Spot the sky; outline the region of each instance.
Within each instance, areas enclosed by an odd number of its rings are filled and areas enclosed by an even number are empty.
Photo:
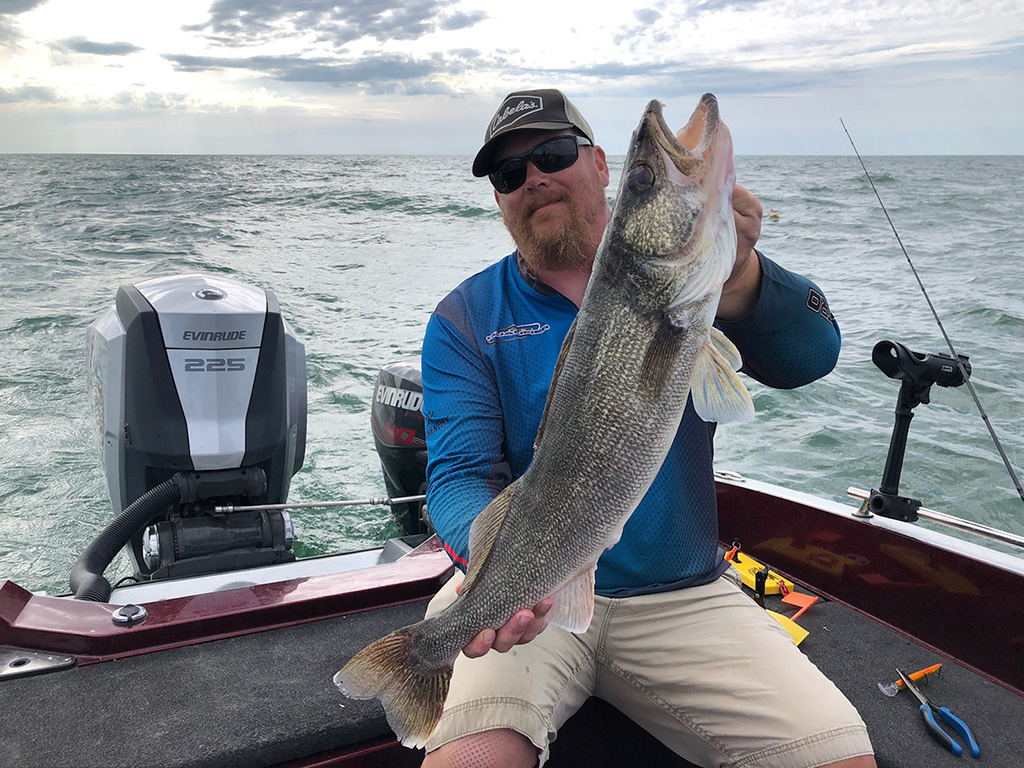
[[[0,153],[474,154],[490,117],[506,93],[524,88],[559,87],[582,109],[606,152],[622,154],[648,100],[661,100],[670,126],[682,126],[704,91],[716,93],[737,154],[831,155],[851,153],[844,123],[863,154],[1024,154],[1024,4],[1017,0],[600,0],[588,3],[542,0],[17,0],[0,0]]]

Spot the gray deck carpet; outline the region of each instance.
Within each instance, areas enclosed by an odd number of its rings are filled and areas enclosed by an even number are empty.
[[[421,617],[425,605],[420,602],[352,616],[0,683],[0,766],[71,768],[138,766],[269,766],[329,753],[342,745],[363,741],[388,732],[379,704],[343,699],[329,680],[342,663],[370,640]],[[868,725],[881,768],[930,768],[975,762],[969,757],[955,758],[927,736],[914,699],[907,693],[888,699],[877,690],[877,682],[894,679],[896,665],[915,670],[943,660],[943,675],[924,689],[939,704],[947,704],[971,725],[983,750],[980,762],[995,766],[1024,766],[1021,744],[1024,700],[834,603],[817,603],[799,621],[812,633],[801,647],[857,706]],[[550,766],[686,766],[607,705],[593,700],[567,724],[554,744]]]
[[[857,707],[869,730],[879,768],[932,768],[980,763],[1003,768],[1024,767],[1024,699],[838,604],[817,601],[797,622],[811,633],[799,647]],[[693,765],[648,742],[639,728],[609,708],[608,704],[590,701],[591,717],[603,719],[605,725],[584,737],[583,723],[577,722],[583,710],[567,724],[552,746],[552,761],[547,765],[557,768],[640,765],[688,768]],[[931,739],[920,716],[917,700],[907,691],[889,699],[878,690],[877,683],[896,679],[896,666],[914,671],[942,661],[941,674],[920,687],[935,706],[946,705],[970,726],[983,752],[977,762],[967,754],[958,758]],[[766,606],[790,616],[797,610],[769,596]],[[602,739],[618,717],[625,739]]]
[[[330,680],[343,663],[366,644],[394,628],[421,619],[426,603],[418,602],[370,612],[0,683],[0,766],[70,768],[146,766],[224,768],[269,766],[364,740],[389,732],[381,707],[374,701],[345,700]]]

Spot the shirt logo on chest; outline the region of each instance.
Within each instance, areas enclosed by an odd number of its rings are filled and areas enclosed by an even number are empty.
[[[550,325],[536,322],[518,325],[514,324],[502,329],[495,330],[485,337],[487,344],[493,344],[517,340],[524,337],[542,334],[550,329]]]

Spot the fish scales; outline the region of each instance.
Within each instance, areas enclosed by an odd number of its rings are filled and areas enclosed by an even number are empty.
[[[441,613],[376,641],[351,659],[333,680],[349,698],[380,698],[395,734],[408,746],[423,746],[440,717],[455,657],[483,628],[503,626],[517,611],[554,595],[548,622],[579,633],[586,630],[593,612],[594,568],[602,552],[617,541],[629,517],[658,473],[677,431],[690,392],[701,418],[718,421],[752,417],[753,405],[737,375],[740,355],[726,338],[712,328],[722,286],[735,261],[736,239],[731,202],[734,180],[731,140],[719,118],[716,98],[706,93],[677,139],[666,126],[659,101],[650,102],[632,138],[616,200],[579,313],[562,347],[530,467],[479,514],[470,533],[470,568],[458,598]]]

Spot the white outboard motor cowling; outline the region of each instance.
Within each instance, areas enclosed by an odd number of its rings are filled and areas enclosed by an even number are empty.
[[[306,431],[306,375],[304,347],[284,320],[274,293],[222,276],[191,274],[150,280],[118,288],[116,303],[88,328],[87,343],[90,394],[115,516],[170,478],[190,491],[132,533],[129,552],[138,573],[154,578],[194,575],[292,560],[290,518],[281,511],[219,512],[214,507],[284,503],[292,475],[303,466]]]

